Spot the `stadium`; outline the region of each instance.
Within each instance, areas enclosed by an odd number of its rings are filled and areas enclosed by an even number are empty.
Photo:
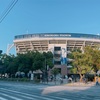
[[[67,58],[67,54],[72,50],[74,49],[78,49],[78,48],[82,50],[83,50],[84,45],[85,46],[94,46],[100,44],[100,37],[98,33],[98,35],[90,34],[74,33],[40,33],[36,34],[29,34],[19,35],[15,36],[14,41],[13,41],[16,48],[16,53],[26,53],[28,51],[36,50],[40,52],[44,52],[51,51],[53,53],[54,57],[54,66],[61,69],[61,73],[64,75],[68,74],[67,73],[67,67],[68,69],[69,65],[67,65],[67,62],[71,60]]]

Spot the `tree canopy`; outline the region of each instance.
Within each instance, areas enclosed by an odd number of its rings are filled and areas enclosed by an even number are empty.
[[[73,59],[72,64],[73,67],[72,67],[71,71],[74,73],[78,73],[82,79],[82,74],[84,74],[88,73],[92,71],[97,72],[99,69],[100,71],[100,50],[98,46],[90,47],[92,46],[86,46],[85,48],[84,46],[83,52],[81,51],[80,53],[80,50],[73,50],[69,57],[71,57]]]
[[[53,54],[50,52],[45,53],[41,53],[37,51],[28,51],[27,53],[23,54],[17,54],[16,56],[12,55],[8,55],[4,54],[0,55],[0,66],[2,65],[2,67],[0,67],[0,74],[1,73],[5,73],[14,74],[18,71],[24,72],[27,73],[31,70],[31,71],[41,69],[39,70],[43,70],[45,67],[45,65],[48,65],[51,69],[53,66]],[[46,63],[45,61],[46,58]]]

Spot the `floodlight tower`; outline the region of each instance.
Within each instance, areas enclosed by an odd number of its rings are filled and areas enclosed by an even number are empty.
[[[6,54],[9,55],[10,50],[14,47],[14,44],[9,44],[8,43],[7,50]]]

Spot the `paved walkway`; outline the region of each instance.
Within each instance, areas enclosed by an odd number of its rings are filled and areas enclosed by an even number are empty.
[[[48,82],[40,83],[42,84],[54,86],[64,85],[65,86],[95,86],[95,82],[90,82],[86,83],[80,82],[74,82],[70,83],[64,82],[62,84],[58,81],[54,82],[55,81],[51,82],[46,83]]]
[[[72,83],[69,83],[64,85],[71,86],[95,86],[95,82],[90,82],[86,83],[80,82],[76,82]]]
[[[52,85],[50,86],[55,85],[63,85],[69,83],[65,80],[67,79],[63,80],[63,82],[62,84],[60,80],[58,80],[55,82],[56,81],[48,82],[39,82],[42,84]]]

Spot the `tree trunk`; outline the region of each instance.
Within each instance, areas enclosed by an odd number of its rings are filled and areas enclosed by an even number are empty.
[[[80,75],[80,81],[81,83],[83,78],[82,74],[78,74]]]

